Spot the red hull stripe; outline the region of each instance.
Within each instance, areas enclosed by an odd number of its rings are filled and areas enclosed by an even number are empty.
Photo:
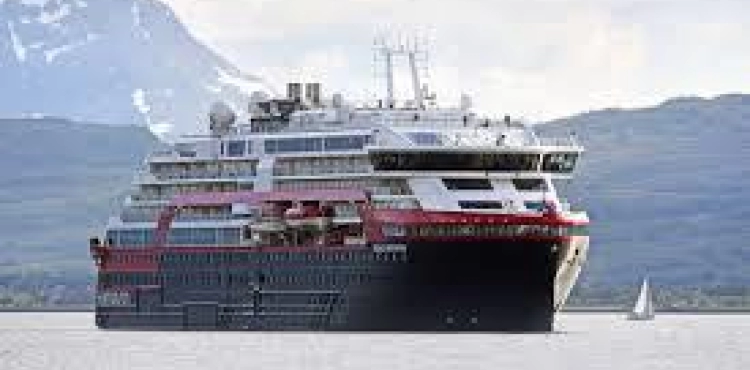
[[[551,214],[528,215],[492,214],[464,212],[444,212],[438,211],[404,210],[386,209],[388,210],[373,210],[373,217],[376,222],[406,225],[456,224],[469,225],[493,225],[497,224],[504,225],[536,225],[559,226],[579,226],[589,224],[585,221],[573,220],[565,219],[557,215]]]
[[[527,242],[531,241],[548,242],[562,242],[570,240],[571,236],[555,236],[533,235],[517,235],[515,236],[473,236],[469,237],[463,236],[421,236],[394,238],[399,242],[422,242],[426,241],[445,242],[453,242],[458,243],[456,247],[460,248],[461,243],[469,243],[479,241],[497,241],[500,243],[511,243],[516,241]]]
[[[371,250],[367,245],[359,244],[355,245],[319,246],[267,246],[259,247],[237,246],[208,246],[204,245],[196,246],[183,245],[160,248],[100,248],[100,252],[103,256],[103,263],[98,269],[102,272],[158,272],[160,256],[167,253],[196,254],[221,253],[269,253],[273,252],[282,253],[302,253],[306,252],[331,253],[343,251],[360,251]],[[499,243],[507,243],[517,241],[529,242],[530,241],[549,242],[553,243],[570,241],[571,236],[518,235],[516,236],[486,236],[482,237],[474,236],[470,237],[462,236],[436,236],[391,238],[386,242],[393,243],[401,243],[429,241],[436,242],[456,243],[456,247],[460,248],[461,244],[470,243],[474,241],[480,241],[495,240]]]

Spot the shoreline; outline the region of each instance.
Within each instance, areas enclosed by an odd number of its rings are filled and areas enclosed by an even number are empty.
[[[0,307],[0,313],[28,313],[41,312],[39,313],[48,312],[58,312],[62,313],[69,312],[93,312],[95,307],[88,305],[75,306],[46,307]]]
[[[743,307],[707,308],[687,307],[685,308],[658,308],[654,311],[658,313],[669,314],[750,314],[750,307]],[[614,307],[566,307],[561,310],[561,313],[626,313],[630,311],[630,308]]]
[[[0,307],[0,313],[42,313],[46,312],[53,313],[75,313],[94,312],[94,307],[90,305],[76,305],[74,306],[44,307]],[[750,307],[743,307],[741,308],[664,308],[655,310],[657,313],[668,314],[750,314]],[[572,314],[587,313],[594,314],[598,313],[605,314],[611,313],[614,314],[627,313],[629,309],[620,307],[608,306],[601,306],[599,307],[594,306],[590,307],[564,307],[560,313],[567,314]]]

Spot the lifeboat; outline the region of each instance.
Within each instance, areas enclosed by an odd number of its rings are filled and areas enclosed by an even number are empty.
[[[318,229],[322,229],[329,224],[330,219],[324,215],[323,211],[319,207],[313,206],[295,206],[284,211],[284,221],[289,227],[296,228],[313,227]]]
[[[260,211],[260,216],[255,218],[251,224],[249,225],[250,229],[256,232],[278,232],[283,231],[286,227],[284,220],[284,210],[276,204],[268,203],[261,206]]]

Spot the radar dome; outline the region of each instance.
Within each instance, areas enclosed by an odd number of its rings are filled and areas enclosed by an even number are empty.
[[[223,102],[217,102],[211,105],[209,116],[210,120],[210,129],[211,133],[221,135],[229,132],[236,121],[237,116],[233,109],[227,104]]]

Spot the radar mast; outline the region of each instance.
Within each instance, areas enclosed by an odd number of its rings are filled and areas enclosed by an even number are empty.
[[[399,57],[406,58],[411,76],[414,104],[417,109],[425,109],[425,103],[427,92],[427,85],[422,86],[420,71],[424,71],[425,76],[428,68],[428,57],[426,44],[426,40],[415,37],[408,39],[399,37],[396,41],[388,40],[384,37],[380,37],[375,40],[374,47],[376,62],[380,61],[384,64],[385,68],[386,95],[385,104],[387,108],[395,108],[394,77],[394,58]]]

